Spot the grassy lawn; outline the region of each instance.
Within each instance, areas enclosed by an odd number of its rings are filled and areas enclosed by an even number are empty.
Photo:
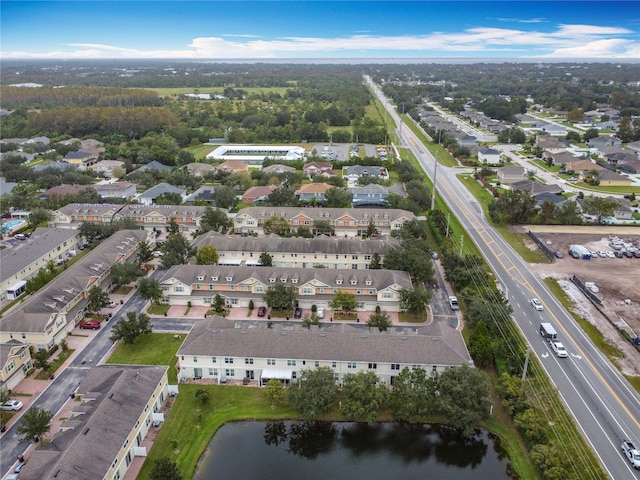
[[[185,150],[193,154],[196,160],[200,160],[205,158],[207,154],[211,153],[217,147],[213,145],[207,145],[204,144],[185,148]]]
[[[54,374],[61,365],[72,355],[75,350],[73,349],[69,349],[65,351],[61,350],[57,357],[49,362],[50,368],[45,372],[44,370],[40,370],[35,377],[36,379],[41,380],[46,380],[50,378],[50,375]]]
[[[410,314],[406,312],[399,312],[398,316],[399,322],[404,323],[422,323],[426,322],[427,319],[426,314],[421,316]]]
[[[167,313],[170,308],[170,305],[161,305],[154,303],[153,303],[148,307],[147,312],[147,314],[158,315],[163,315]]]
[[[112,293],[116,294],[127,295],[132,291],[134,287],[130,286],[120,286],[116,288],[115,288]]]
[[[640,187],[636,186],[593,186],[583,182],[577,182],[572,184],[578,188],[585,190],[585,192],[591,191],[618,194],[628,194],[635,193],[640,194]]]
[[[169,383],[173,384],[177,383],[177,373],[175,367],[177,360],[176,353],[183,341],[186,335],[182,334],[178,335],[170,334],[147,334],[139,337],[134,345],[128,345],[121,342],[114,351],[107,362],[113,364],[131,364],[154,365],[162,365],[169,366],[168,377]]]
[[[173,406],[139,474],[137,479],[148,479],[155,460],[166,456],[176,463],[184,479],[192,477],[198,462],[217,430],[228,422],[244,420],[273,420],[296,419],[297,415],[286,407],[277,407],[272,409],[264,399],[261,390],[257,388],[228,386],[194,385],[182,384]],[[205,406],[195,399],[195,393],[199,388],[209,392],[209,401]]]

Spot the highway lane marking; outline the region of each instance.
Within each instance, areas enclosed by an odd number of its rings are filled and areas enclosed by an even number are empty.
[[[589,365],[595,374],[607,388],[611,394],[618,402],[620,406],[628,415],[633,422],[640,428],[640,421],[636,419],[611,386],[604,378],[591,360],[579,346],[574,338],[561,323],[558,318],[552,311],[548,310],[549,314],[556,322],[559,327]],[[511,270],[515,270],[521,278],[517,279],[512,274],[512,280],[520,284],[533,294],[537,293],[532,285],[523,277],[518,267],[513,262],[509,261],[511,267],[507,268],[505,263],[499,258],[495,251],[487,242],[482,233],[480,236],[482,240],[494,256],[497,262],[510,274]],[[456,191],[445,180],[444,188],[449,194],[453,202],[458,197],[456,204],[471,226],[474,224],[470,215],[467,207],[465,203],[460,201]],[[594,393],[596,392],[595,388],[589,383],[588,384]],[[500,251],[504,252],[503,248],[499,247]],[[481,232],[476,227],[476,232]],[[442,182],[439,187],[443,188]],[[483,233],[485,232],[483,226]],[[543,303],[546,308],[547,306]]]

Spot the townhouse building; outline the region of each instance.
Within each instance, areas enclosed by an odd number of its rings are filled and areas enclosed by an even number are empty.
[[[365,270],[369,268],[374,255],[378,254],[381,263],[389,251],[400,248],[401,244],[399,240],[387,235],[371,239],[332,237],[324,235],[312,238],[280,237],[274,234],[256,237],[250,236],[245,237],[229,236],[211,231],[197,237],[192,244],[193,247],[214,246],[219,254],[219,265],[236,266],[260,266],[260,255],[267,252],[271,257],[273,266],[285,268],[313,268]]]
[[[295,268],[240,266],[233,267],[217,265],[177,265],[168,269],[160,280],[163,293],[162,302],[171,305],[179,305],[208,306],[214,304],[217,295],[223,298],[227,307],[248,307],[251,301],[255,307],[266,306],[263,296],[269,289],[280,283],[296,289],[298,306],[303,309],[311,309],[313,305],[327,309],[338,292],[353,294],[357,301],[357,311],[372,312],[379,306],[381,311],[396,312],[400,311],[401,291],[412,289],[412,282],[408,272],[389,270],[332,270],[316,268]]]
[[[26,281],[35,276],[41,268],[45,268],[50,261],[57,266],[75,254],[82,243],[82,239],[77,231],[68,229],[38,227],[27,240],[17,243],[13,243],[0,251],[0,301],[17,298],[15,292],[19,291],[20,285],[26,285]]]
[[[395,377],[405,368],[425,370],[429,374],[439,373],[448,368],[473,364],[460,332],[443,322],[417,328],[392,327],[384,332],[353,324],[324,323],[321,327],[313,326],[308,329],[299,324],[276,322],[269,325],[265,322],[232,321],[218,317],[211,317],[194,325],[177,352],[179,367],[179,381],[190,379],[204,379],[230,384],[238,383],[264,385],[272,378],[279,379],[287,385],[299,378],[302,370],[328,367],[333,370],[335,381],[340,384],[346,374],[373,371],[385,385],[393,385]]]
[[[38,480],[46,478],[85,480],[104,479],[115,480],[124,478],[134,457],[148,455],[142,442],[149,430],[159,427],[165,417],[160,411],[168,396],[172,394],[167,384],[167,366],[126,365],[104,365],[92,367],[75,392],[77,401],[69,417],[63,422],[51,441],[43,444],[32,452],[20,475],[20,480]]]
[[[144,241],[153,245],[154,239],[153,233],[148,231],[122,230],[114,234],[39,290],[29,297],[0,319],[0,343],[6,343],[14,339],[32,346],[37,350],[45,349],[49,350],[66,338],[84,316],[89,289],[94,285],[109,290],[109,270],[113,264],[126,262],[136,254],[139,244]]]
[[[25,378],[27,373],[33,368],[33,362],[30,352],[29,345],[24,344],[16,340],[0,344],[0,388],[6,389],[7,391],[12,390]]]
[[[278,216],[285,218],[293,230],[302,227],[307,227],[314,232],[314,221],[325,221],[329,223],[336,236],[350,237],[361,236],[365,234],[369,225],[373,224],[381,235],[389,234],[394,230],[401,229],[405,222],[413,220],[416,216],[409,211],[397,209],[363,208],[323,208],[273,207],[250,207],[240,211],[234,218],[234,233],[253,233],[264,234],[263,227],[265,221],[271,217]]]
[[[199,228],[202,215],[207,207],[199,206],[151,205],[150,206],[113,204],[85,204],[71,203],[53,212],[52,217],[52,223],[61,228],[78,228],[82,222],[109,223],[127,218],[133,220],[140,229],[155,231],[168,231],[169,224],[172,218],[178,225],[181,232],[194,232]]]

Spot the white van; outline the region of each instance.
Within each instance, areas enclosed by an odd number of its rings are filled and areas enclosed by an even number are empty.
[[[557,339],[557,333],[553,327],[550,323],[541,323],[540,326],[540,335],[546,340],[553,340]]]

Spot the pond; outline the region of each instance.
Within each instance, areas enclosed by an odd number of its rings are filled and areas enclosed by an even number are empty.
[[[479,431],[473,438],[463,439],[449,428],[433,425],[407,425],[394,423],[364,424],[360,423],[300,422],[240,422],[227,424],[218,431],[200,460],[193,480],[275,479],[280,480],[357,478],[376,479],[419,479],[430,478],[442,480],[490,479],[495,480],[509,479],[509,461],[500,449],[497,440],[485,431]]]

